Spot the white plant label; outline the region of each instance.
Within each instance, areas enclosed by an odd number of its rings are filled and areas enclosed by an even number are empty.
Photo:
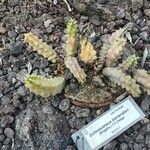
[[[81,129],[71,136],[76,144],[78,149],[81,150],[97,150],[102,147],[109,142],[115,138],[133,125],[140,120],[145,116],[144,114],[138,106],[134,101],[131,96],[129,96],[116,105],[96,119]]]

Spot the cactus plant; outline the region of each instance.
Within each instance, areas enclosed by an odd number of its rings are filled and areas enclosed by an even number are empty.
[[[52,79],[48,79],[44,77],[31,75],[26,78],[25,82],[25,86],[35,93],[45,97],[54,95],[61,92],[64,87],[65,89],[65,96],[69,98],[74,104],[85,107],[101,107],[105,106],[109,104],[120,94],[126,90],[130,94],[135,97],[139,97],[143,89],[140,89],[141,85],[150,96],[150,87],[147,81],[150,81],[150,75],[144,70],[139,70],[133,69],[137,63],[138,57],[135,55],[129,56],[126,60],[121,63],[118,61],[123,54],[126,43],[126,39],[124,38],[124,34],[127,30],[126,27],[118,30],[111,35],[105,42],[99,51],[99,55],[97,57],[96,51],[91,43],[85,38],[77,38],[81,35],[78,33],[76,20],[70,19],[67,25],[67,39],[65,53],[66,51],[66,56],[64,62],[66,66],[78,81],[79,83],[78,88],[72,90],[69,85],[64,86],[64,78],[56,77]],[[51,47],[44,43],[31,33],[27,33],[25,36],[25,41],[31,46],[40,54],[52,62],[56,62],[58,57],[55,51]],[[93,66],[88,71],[81,68],[80,65],[81,65],[80,60],[83,62],[84,67],[89,66]],[[95,63],[100,65],[98,73],[96,72],[94,67]],[[80,45],[80,54],[78,52],[78,46],[76,45]],[[94,75],[98,76],[97,80],[92,80],[95,79]],[[75,54],[79,55],[77,58]],[[60,66],[59,62],[56,63]]]

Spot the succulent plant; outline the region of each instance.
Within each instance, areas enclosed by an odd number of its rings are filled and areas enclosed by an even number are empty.
[[[120,94],[124,91],[126,91],[130,94],[135,97],[139,97],[142,93],[142,89],[139,89],[141,85],[150,96],[150,85],[148,81],[150,81],[150,75],[144,70],[136,70],[134,67],[136,66],[138,58],[135,54],[130,56],[125,60],[121,64],[120,61],[122,56],[127,42],[124,36],[125,32],[128,31],[126,27],[118,30],[111,35],[104,43],[100,50],[97,50],[95,50],[93,45],[85,37],[81,37],[78,32],[76,20],[70,19],[67,25],[67,39],[65,53],[66,51],[66,56],[64,62],[65,65],[75,77],[79,83],[78,88],[72,90],[69,85],[64,86],[64,78],[57,77],[50,79],[40,76],[31,75],[27,76],[25,82],[25,86],[35,93],[45,97],[52,96],[61,92],[65,87],[65,96],[70,98],[71,102],[77,105],[85,107],[101,107],[105,106],[109,104]],[[40,54],[49,60],[55,63],[58,58],[58,56],[54,50],[44,42],[37,37],[31,33],[27,33],[24,40]],[[95,69],[95,64],[99,64],[99,70],[98,73]],[[89,70],[83,70],[87,66],[91,66]],[[59,61],[57,61],[57,65],[61,65]],[[80,67],[82,61],[83,68]],[[77,45],[80,45],[79,50]],[[97,51],[100,52],[98,56]],[[75,54],[78,54],[77,58]],[[93,77],[96,76],[97,78]]]

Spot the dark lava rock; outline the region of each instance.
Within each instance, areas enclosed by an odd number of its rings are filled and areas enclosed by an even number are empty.
[[[1,121],[0,125],[1,123],[1,127],[3,127],[3,128],[7,126],[13,122],[14,121],[14,117],[9,115],[6,115],[2,117]]]
[[[149,35],[147,31],[144,31],[139,34],[139,35],[142,40],[148,41],[148,39]]]
[[[150,100],[149,96],[145,96],[143,99],[143,101],[141,103],[141,107],[144,112],[148,110],[149,110],[150,104]]]
[[[125,143],[121,143],[120,146],[120,150],[128,150],[128,145]]]
[[[1,144],[3,141],[4,143],[5,137],[4,135],[0,135],[0,140]]]
[[[11,128],[5,128],[4,133],[8,138],[13,138],[15,133]]]
[[[118,141],[114,140],[110,142],[103,147],[103,150],[114,150],[117,144],[117,142]]]
[[[132,0],[132,10],[135,11],[139,9],[143,6],[143,0]]]
[[[15,108],[12,104],[8,104],[4,106],[1,111],[5,114],[11,113],[15,113]]]
[[[24,49],[23,50],[24,46],[24,43],[20,42],[17,42],[13,48],[10,52],[10,54],[16,55],[22,53]]]
[[[65,99],[61,101],[59,105],[59,109],[62,111],[65,111],[69,108],[70,104],[70,100],[69,99]]]
[[[91,111],[87,108],[77,108],[79,107],[75,108],[75,110],[74,110],[77,117],[77,118],[88,117],[90,112]]]
[[[95,15],[91,17],[90,20],[92,23],[93,24],[97,26],[99,26],[101,23],[99,17],[100,16]]]
[[[54,150],[65,149],[70,142],[70,138],[71,136],[69,130],[70,132],[69,126],[65,117],[65,116],[58,111],[51,107],[50,101],[45,101],[42,99],[43,104],[41,104],[39,99],[36,99],[36,100],[27,106],[27,107],[16,119],[16,128],[15,145],[12,150],[17,150],[34,149],[49,149]]]

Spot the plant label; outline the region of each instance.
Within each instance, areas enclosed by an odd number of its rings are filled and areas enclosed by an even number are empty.
[[[129,96],[123,100],[119,103],[111,108],[106,112],[78,131],[72,135],[72,138],[76,144],[78,150],[97,150],[102,147],[109,142],[115,138],[133,125],[143,118],[144,118],[145,115],[134,101],[131,96]]]

